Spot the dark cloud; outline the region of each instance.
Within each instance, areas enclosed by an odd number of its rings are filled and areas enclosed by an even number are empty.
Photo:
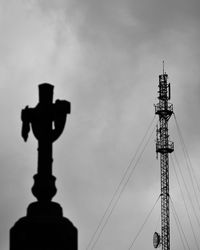
[[[79,229],[79,249],[85,249],[124,171],[136,149],[154,112],[153,105],[156,101],[158,74],[162,72],[162,60],[166,60],[166,68],[172,83],[172,99],[189,151],[195,148],[193,155],[195,169],[198,163],[199,129],[199,82],[198,78],[199,64],[199,1],[177,0],[173,1],[143,0],[108,1],[84,0],[66,1],[62,0],[22,1],[1,1],[0,46],[1,53],[0,64],[0,111],[4,116],[1,122],[1,157],[0,184],[1,208],[0,218],[4,218],[0,230],[0,246],[2,250],[8,249],[8,230],[19,217],[24,215],[27,205],[33,199],[30,192],[32,177],[36,170],[36,143],[32,135],[25,145],[20,138],[20,110],[26,105],[34,106],[37,102],[37,84],[46,81],[55,84],[55,98],[69,99],[72,103],[72,113],[69,117],[65,132],[54,147],[54,170],[57,177],[58,194],[55,199],[60,202],[64,209],[65,215],[72,219]],[[154,140],[153,138],[137,170],[134,174],[95,249],[104,250],[128,248],[131,241],[159,192],[159,162],[155,160]],[[155,213],[143,236],[146,240],[137,242],[138,247],[148,248],[156,225]],[[177,204],[181,203],[177,183],[172,183],[174,196],[177,200]],[[174,122],[170,121],[172,135],[176,135]],[[176,250],[182,249],[181,242],[175,239]],[[193,241],[191,236],[191,246]]]

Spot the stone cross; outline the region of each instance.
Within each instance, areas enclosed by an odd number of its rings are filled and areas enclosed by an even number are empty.
[[[52,153],[53,142],[60,137],[65,125],[67,114],[70,114],[70,103],[63,100],[57,100],[53,103],[53,86],[49,84],[45,83],[40,85],[39,86],[39,103],[33,108],[26,107],[22,111],[21,115],[22,123],[22,136],[25,141],[28,139],[28,135],[31,129],[38,142],[38,168],[37,172],[34,176],[34,184],[32,188],[32,193],[38,200],[30,203],[27,209],[27,215],[19,219],[10,230],[10,250],[67,250],[78,250],[78,230],[69,219],[63,216],[63,210],[59,203],[52,201],[53,196],[56,194],[55,178],[52,174],[52,164],[53,160]]]
[[[27,141],[30,128],[32,128],[33,133],[38,141],[38,169],[37,174],[33,176],[35,181],[32,188],[32,192],[36,198],[40,201],[50,201],[56,193],[55,180],[56,179],[52,174],[52,161],[53,163],[52,150],[53,142],[58,139],[62,132],[63,132],[66,121],[66,117],[70,112],[70,102],[63,100],[57,100],[53,104],[53,90],[54,86],[48,83],[44,83],[39,85],[39,102],[34,109],[27,106],[23,109],[21,114],[22,124],[22,136],[25,141]]]

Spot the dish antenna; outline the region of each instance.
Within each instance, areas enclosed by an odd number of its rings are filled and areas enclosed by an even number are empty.
[[[154,248],[156,248],[160,247],[161,243],[160,237],[159,233],[155,232],[153,236],[153,244]]]

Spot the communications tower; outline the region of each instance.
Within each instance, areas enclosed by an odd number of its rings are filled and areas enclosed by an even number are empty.
[[[171,95],[170,87],[170,83],[168,83],[168,76],[164,70],[164,61],[163,63],[163,73],[159,77],[159,85],[158,98],[159,102],[155,106],[155,114],[159,116],[159,124],[156,131],[157,136],[156,137],[156,148],[157,158],[160,153],[160,168],[161,190],[161,236],[156,232],[154,233],[153,242],[155,248],[161,245],[163,250],[170,250],[170,219],[169,196],[169,153],[172,153],[174,150],[174,143],[169,140],[168,127],[168,122],[170,118],[173,113],[173,104],[169,103]]]

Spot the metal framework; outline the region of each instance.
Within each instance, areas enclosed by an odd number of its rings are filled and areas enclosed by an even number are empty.
[[[168,82],[168,75],[164,71],[164,63],[163,66],[163,74],[159,75],[159,89],[158,93],[159,93],[158,97],[159,101],[155,106],[155,112],[159,117],[159,125],[157,128],[156,149],[157,157],[160,152],[160,160],[161,192],[161,236],[161,240],[160,244],[162,245],[162,250],[170,250],[170,220],[169,197],[169,153],[172,153],[174,150],[174,143],[169,141],[168,128],[168,122],[170,118],[173,113],[173,104],[169,103],[170,97],[170,85]]]

